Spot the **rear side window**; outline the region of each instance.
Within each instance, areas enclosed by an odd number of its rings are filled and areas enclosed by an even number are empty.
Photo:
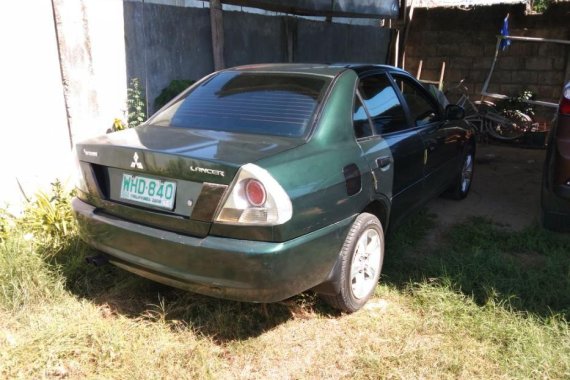
[[[359,96],[356,96],[354,106],[353,119],[354,129],[356,138],[363,138],[368,137],[373,135],[373,133],[369,119],[367,114],[361,101]]]
[[[379,74],[366,77],[360,80],[359,91],[363,98],[363,100],[372,120],[376,134],[388,133],[398,131],[406,128],[407,124],[404,112],[395,90],[385,74]]]
[[[256,73],[229,71],[220,73],[199,86],[185,97],[153,118],[150,123],[154,125],[182,128],[214,130],[232,132],[297,137],[303,136],[307,131],[317,106],[323,97],[330,80],[326,78],[308,75],[290,74]]]

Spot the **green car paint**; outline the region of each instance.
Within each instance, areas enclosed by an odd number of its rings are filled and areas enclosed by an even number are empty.
[[[216,75],[206,77],[171,102],[141,127],[92,139],[76,145],[81,175],[85,183],[73,203],[82,238],[91,245],[107,254],[111,263],[153,280],[215,297],[254,302],[275,302],[316,287],[320,292],[334,294],[338,289],[334,274],[338,267],[338,255],[353,221],[363,211],[375,213],[386,229],[390,220],[399,218],[390,215],[392,202],[398,194],[393,194],[394,172],[398,166],[392,153],[404,137],[375,135],[368,139],[356,139],[353,127],[355,91],[359,82],[358,70],[341,66],[297,65],[258,65],[227,70],[232,73],[270,73],[282,75],[325,78],[325,91],[320,96],[306,130],[300,136],[284,136],[212,130],[205,128],[185,129],[155,124],[161,114],[172,109],[187,96]],[[286,193],[292,205],[292,219],[277,225],[239,225],[216,222],[215,217],[231,189],[240,167],[252,163],[270,174]],[[177,190],[175,202],[172,210],[124,201],[117,190],[123,174],[176,182]],[[471,138],[466,130],[458,128],[454,141],[459,155]],[[449,163],[459,171],[460,161]],[[382,66],[369,66],[378,70],[390,69]]]
[[[99,214],[94,207],[75,199],[73,204],[81,230],[82,237],[92,246],[109,254],[111,263],[140,275],[165,284],[216,297],[255,302],[275,302],[299,293],[314,286],[327,278],[335,264],[339,242],[343,241],[353,218],[348,218],[311,233],[281,243],[234,239],[215,236],[200,238],[158,229]]]

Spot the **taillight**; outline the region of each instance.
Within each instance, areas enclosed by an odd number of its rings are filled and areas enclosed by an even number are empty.
[[[245,188],[246,196],[248,200],[252,206],[256,206],[258,207],[263,206],[266,200],[266,192],[264,187],[262,183],[254,179],[248,180]]]
[[[222,206],[217,213],[215,220],[218,223],[241,225],[278,225],[286,222],[292,218],[292,205],[289,197],[279,183],[265,170],[254,164],[246,164],[241,168],[233,182]]]
[[[570,83],[568,83],[564,88],[559,108],[559,113],[565,115],[570,115]]]

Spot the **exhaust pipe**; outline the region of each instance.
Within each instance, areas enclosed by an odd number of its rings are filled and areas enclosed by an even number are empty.
[[[109,260],[107,256],[102,254],[101,254],[93,256],[89,256],[85,258],[87,264],[91,264],[98,267],[107,264]]]

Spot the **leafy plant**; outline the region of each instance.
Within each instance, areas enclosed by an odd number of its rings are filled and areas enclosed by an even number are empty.
[[[531,0],[531,7],[533,11],[540,13],[542,13],[547,10],[550,5],[555,1],[552,0]]]
[[[71,206],[71,202],[72,192],[67,191],[59,180],[52,183],[51,192],[45,192],[41,191],[37,193],[32,201],[26,205],[22,218],[17,221],[24,231],[31,235],[41,250],[46,257],[55,257],[66,249],[73,240],[69,237],[75,236],[76,232],[76,225]]]
[[[0,208],[0,242],[3,242],[8,237],[10,232],[12,229],[15,222],[15,217],[7,210],[3,208]]]
[[[535,99],[535,93],[529,90],[524,90],[515,97],[512,97],[501,101],[497,103],[497,107],[499,111],[504,112],[514,111],[515,112],[520,112],[532,117],[535,115],[534,106],[526,102],[526,101]]]
[[[132,78],[127,89],[127,105],[128,119],[127,123],[129,128],[135,127],[143,123],[146,119],[147,113],[146,104],[146,100],[144,94],[144,89],[141,84],[139,79],[135,77],[136,78]]]
[[[154,105],[156,110],[160,109],[165,105],[171,100],[195,82],[194,80],[172,80],[167,87],[162,90],[158,97],[155,98]]]

